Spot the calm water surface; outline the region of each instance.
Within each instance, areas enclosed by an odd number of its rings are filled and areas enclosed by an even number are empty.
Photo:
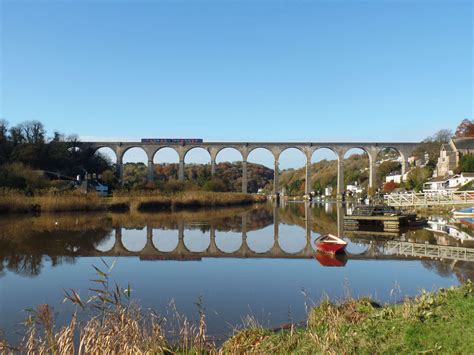
[[[280,206],[264,205],[242,208],[139,214],[80,214],[44,215],[37,217],[1,217],[0,222],[0,327],[10,341],[18,341],[19,324],[25,317],[24,310],[46,302],[56,309],[58,324],[68,319],[74,307],[63,302],[63,289],[76,289],[84,299],[90,294],[91,280],[95,276],[92,265],[103,266],[101,258],[110,263],[116,262],[111,276],[121,285],[131,284],[133,298],[146,309],[151,308],[164,313],[173,299],[180,313],[192,319],[197,317],[196,301],[202,298],[210,334],[218,337],[226,335],[248,315],[253,315],[265,326],[276,327],[284,323],[303,320],[306,315],[305,304],[319,301],[325,294],[333,299],[341,298],[349,292],[354,296],[370,295],[380,301],[397,301],[406,296],[416,295],[423,289],[429,290],[458,284],[467,279],[474,279],[473,247],[474,243],[468,220],[464,225],[434,217],[428,228],[409,231],[399,235],[381,237],[342,231],[342,207],[334,205],[315,205],[292,203]],[[323,233],[342,234],[349,242],[346,257],[338,260],[315,257],[314,240]]]

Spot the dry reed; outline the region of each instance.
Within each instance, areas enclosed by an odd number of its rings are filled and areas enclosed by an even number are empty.
[[[25,329],[24,335],[16,350],[21,353],[40,354],[140,354],[184,352],[189,353],[217,353],[216,346],[207,336],[205,317],[201,301],[198,302],[199,321],[195,323],[180,315],[175,308],[174,318],[178,320],[178,337],[170,337],[166,325],[168,320],[152,312],[145,315],[137,304],[131,301],[131,290],[130,286],[124,289],[110,280],[110,273],[113,268],[114,264],[110,265],[103,261],[106,268],[94,266],[96,276],[93,287],[88,289],[94,293],[89,299],[83,300],[77,292],[73,290],[65,291],[65,300],[69,301],[76,305],[79,311],[94,312],[85,322],[79,322],[77,313],[73,314],[69,323],[58,330],[55,329],[53,311],[48,305],[40,305],[34,310],[29,310],[29,315],[24,323]],[[0,340],[0,354],[7,353],[11,349],[6,342]]]
[[[226,193],[195,191],[183,192],[171,195],[153,191],[131,192],[117,192],[111,197],[101,197],[94,193],[85,194],[78,191],[64,192],[37,192],[32,196],[27,196],[22,192],[14,190],[0,190],[0,213],[56,212],[122,210],[141,211],[204,207],[236,206],[267,201],[265,196],[237,193]]]

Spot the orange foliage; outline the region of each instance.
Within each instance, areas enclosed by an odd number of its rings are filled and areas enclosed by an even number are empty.
[[[385,183],[383,187],[383,191],[386,193],[389,193],[393,191],[394,189],[399,187],[400,186],[399,184],[392,181]]]
[[[459,125],[456,130],[455,135],[457,137],[474,137],[474,123],[468,119],[466,117]]]

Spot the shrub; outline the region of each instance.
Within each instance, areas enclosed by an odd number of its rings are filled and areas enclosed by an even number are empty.
[[[399,184],[392,181],[385,183],[383,187],[383,191],[386,193],[389,193],[393,191],[394,189],[399,187],[400,186]]]
[[[0,166],[0,187],[10,188],[24,190],[24,191],[28,190],[43,189],[49,187],[49,180],[47,179],[38,172],[33,171],[33,170],[21,163],[13,163]]]
[[[474,156],[471,154],[465,154],[467,155],[463,155],[460,160],[460,166],[461,172],[474,172]]]

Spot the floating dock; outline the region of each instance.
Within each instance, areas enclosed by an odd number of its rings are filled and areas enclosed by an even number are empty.
[[[353,214],[344,216],[344,229],[348,231],[356,231],[369,228],[370,229],[376,228],[384,231],[385,232],[393,232],[397,233],[403,227],[407,227],[412,223],[416,221],[416,214],[407,214],[388,206],[357,206],[355,209]]]
[[[358,230],[362,226],[383,226],[383,230],[387,232],[398,232],[401,227],[408,226],[409,222],[409,216],[405,215],[395,216],[369,216],[353,215],[349,215],[344,217],[344,229],[351,230]]]

